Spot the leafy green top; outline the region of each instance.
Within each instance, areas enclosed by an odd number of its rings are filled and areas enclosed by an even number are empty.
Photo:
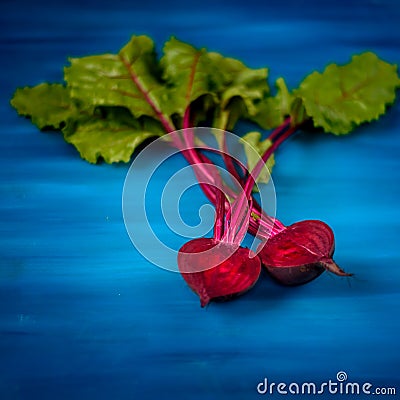
[[[31,117],[33,123],[40,129],[49,128],[60,129],[70,117],[76,114],[77,110],[75,105],[70,98],[69,91],[66,87],[60,84],[48,84],[42,83],[32,88],[28,87],[17,89],[11,102],[12,106],[16,108],[19,114],[24,116]]]
[[[288,116],[293,126],[300,126],[306,121],[333,134],[344,134],[350,132],[356,125],[378,118],[395,99],[395,91],[400,85],[396,66],[388,64],[369,52],[354,56],[349,64],[342,66],[330,64],[323,73],[314,72],[303,80],[298,88],[290,92],[282,77],[276,81],[277,93],[272,97],[267,81],[268,69],[250,69],[240,61],[203,49],[198,49],[173,37],[165,43],[161,60],[157,58],[152,40],[146,36],[135,36],[116,54],[107,54],[70,59],[70,65],[65,68],[65,84],[40,84],[36,86],[17,89],[11,102],[20,114],[28,117],[41,129],[46,128],[61,129],[67,142],[72,143],[87,161],[95,163],[101,158],[110,163],[119,161],[128,162],[136,147],[148,138],[182,128],[185,119],[195,125],[211,125],[218,128],[231,130],[239,118],[249,119],[265,129],[272,129],[282,124]],[[257,133],[251,133],[244,137],[261,152],[269,144]],[[250,167],[253,160],[248,160]]]
[[[338,134],[345,134],[349,132],[357,125],[377,119],[385,112],[387,104],[392,104],[395,99],[395,89],[400,86],[400,81],[397,72],[397,66],[389,64],[381,60],[374,54],[369,52],[353,56],[351,62],[345,66],[329,65],[323,73],[314,72],[303,81],[295,94],[302,99],[307,114],[312,117],[315,126],[321,127],[326,131]]]

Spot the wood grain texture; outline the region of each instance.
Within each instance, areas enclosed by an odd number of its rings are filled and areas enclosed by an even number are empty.
[[[126,1],[62,2],[15,0],[0,3],[0,97],[0,238],[0,399],[199,399],[237,400],[259,398],[255,385],[266,377],[275,382],[325,381],[335,379],[337,371],[346,371],[351,381],[370,382],[375,386],[397,386],[400,393],[399,364],[400,255],[399,250],[400,107],[398,102],[381,121],[362,128],[350,137],[297,135],[276,156],[275,180],[278,216],[286,224],[308,218],[325,220],[335,230],[337,263],[356,276],[348,280],[325,274],[308,285],[295,288],[280,287],[263,276],[252,291],[236,301],[199,308],[197,297],[188,289],[180,276],[151,266],[133,248],[126,233],[121,212],[121,193],[128,165],[88,165],[58,134],[38,132],[28,121],[18,117],[7,103],[16,87],[60,80],[67,57],[118,50],[134,32],[152,34],[159,48],[170,35],[239,58],[253,67],[270,66],[272,80],[283,75],[293,88],[307,73],[332,61],[346,62],[352,54],[372,49],[389,62],[400,63],[399,1],[281,1],[265,2],[258,0],[225,2],[205,0],[199,6],[172,0],[163,3]],[[244,133],[248,127],[242,125],[237,133]]]

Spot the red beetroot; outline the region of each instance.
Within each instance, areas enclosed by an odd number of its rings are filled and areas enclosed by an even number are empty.
[[[269,239],[259,253],[262,263],[266,268],[271,276],[284,285],[298,285],[306,283],[314,279],[326,270],[340,276],[349,276],[353,275],[345,272],[334,262],[332,258],[335,246],[333,233],[329,226],[322,222],[317,220],[308,220],[295,223],[287,227],[282,231]]]
[[[260,259],[252,253],[249,249],[238,247],[233,244],[218,241],[213,238],[197,238],[184,244],[179,251],[178,258],[178,265],[183,277],[191,289],[200,296],[200,302],[202,307],[206,306],[211,300],[228,300],[249,290],[258,280],[261,270],[261,266]],[[210,266],[211,268],[203,270]],[[225,261],[220,262],[223,258]],[[208,252],[206,256],[204,252]]]
[[[213,238],[199,238],[191,240],[183,245],[178,252],[178,268],[188,285],[200,298],[201,307],[205,307],[211,300],[228,300],[249,290],[258,280],[261,270],[260,258],[248,249],[239,246],[247,230],[251,211],[251,200],[249,205],[248,195],[243,191],[239,197],[231,205],[222,190],[215,186],[215,204],[216,212]],[[192,161],[198,159],[193,151],[188,151]],[[191,133],[189,129],[187,140],[191,138]]]
[[[271,276],[283,284],[292,286],[306,283],[318,277],[325,269],[341,276],[350,276],[338,267],[332,258],[334,250],[334,236],[332,231],[325,223],[316,220],[302,221],[287,227],[280,223],[272,220],[258,208],[251,196],[253,186],[265,163],[279,145],[293,133],[293,126],[276,139],[259,160],[249,176],[242,182],[243,190],[230,205],[225,195],[219,188],[206,185],[201,186],[216,206],[216,216],[213,238],[194,239],[182,246],[178,254],[178,267],[183,277],[193,291],[199,295],[202,308],[212,300],[226,300],[249,290],[256,282],[260,274],[261,263],[265,266]],[[253,215],[260,217],[253,219],[260,224],[255,233],[261,238],[267,238],[257,257],[247,249],[239,247]],[[202,158],[192,149],[188,149],[187,158],[197,172],[198,167],[202,168]],[[190,142],[193,138],[193,132],[189,129],[183,139]],[[255,226],[251,226],[252,234]]]

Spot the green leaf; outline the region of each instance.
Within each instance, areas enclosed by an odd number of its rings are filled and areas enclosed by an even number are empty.
[[[220,101],[220,105],[216,110],[215,121],[214,125],[218,128],[225,129],[232,129],[237,120],[248,115],[254,115],[258,112],[256,104],[269,94],[270,90],[267,81],[268,69],[264,68],[258,69],[251,69],[238,60],[222,56],[220,53],[210,52],[208,56],[211,62],[212,68],[212,73],[211,77],[215,90]]]
[[[307,115],[303,102],[303,101],[300,97],[296,97],[293,101],[290,109],[291,125],[291,126],[296,127],[294,126],[299,126],[311,118]]]
[[[244,142],[244,148],[247,159],[247,167],[249,171],[252,171],[256,165],[259,159],[272,144],[272,143],[269,139],[261,140],[262,133],[255,131],[245,134],[241,139],[241,141]],[[267,169],[263,169],[260,174],[255,183],[268,183],[272,169],[275,163],[274,157],[273,155],[267,160],[266,165]]]
[[[174,98],[180,101],[175,101],[176,109],[173,111],[183,117],[188,106],[203,95],[210,94],[210,81],[209,77],[211,70],[211,66],[205,49],[197,49],[190,45],[180,41],[175,38],[171,38],[164,46],[164,55],[161,60],[160,64],[163,70],[163,78],[174,88],[173,93]]]
[[[249,119],[256,123],[264,129],[272,129],[282,124],[287,116],[291,114],[291,107],[293,100],[293,95],[289,91],[283,78],[278,78],[275,84],[277,88],[277,94],[273,97],[265,97],[257,106],[257,112],[254,116],[250,116]]]
[[[33,87],[26,87],[17,89],[11,101],[11,105],[16,108],[19,114],[25,116],[30,117],[32,121],[39,129],[50,128],[59,129],[65,121],[77,112],[76,106],[70,98],[69,91],[66,87],[60,84],[51,84],[43,83]]]
[[[144,116],[159,118],[161,114],[172,126],[169,116],[175,110],[174,99],[169,90],[161,81],[160,73],[152,40],[146,36],[133,36],[129,43],[122,48],[118,55],[108,54],[70,59],[71,65],[65,69],[65,79],[70,89],[71,97],[77,99],[90,106],[113,106],[126,107],[137,118]]]
[[[292,127],[311,119],[316,126],[337,134],[347,133],[357,125],[378,118],[395,99],[395,91],[400,84],[396,66],[382,61],[374,53],[366,53],[356,56],[346,66],[329,65],[323,73],[315,72],[306,78],[295,92],[290,93],[283,79],[276,80],[277,94],[271,98],[267,79],[268,69],[251,69],[241,62],[204,49],[199,49],[173,38],[166,43],[162,60],[158,61],[152,40],[146,36],[134,36],[117,54],[106,54],[71,59],[69,67],[65,68],[65,78],[67,85],[44,83],[35,87],[17,89],[11,103],[21,115],[28,116],[41,129],[48,127],[57,129],[62,128],[66,140],[76,146],[83,157],[93,163],[101,157],[108,162],[128,161],[135,147],[148,137],[158,136],[179,126],[186,109],[190,105],[192,122],[196,125],[206,123],[220,129],[232,129],[240,117],[250,119],[267,130],[282,124],[285,117],[290,115]],[[261,155],[270,143],[262,141],[259,133],[253,132],[245,137]],[[254,160],[250,157],[250,168],[254,166]]]
[[[164,134],[162,127],[157,121],[145,117],[140,120],[134,119],[126,109],[115,108],[106,110],[104,115],[104,111],[88,117],[84,117],[79,120],[71,120],[63,130],[65,140],[75,146],[79,152],[82,158],[92,163],[96,163],[101,157],[106,163],[123,162],[128,162],[136,148],[146,139]]]
[[[225,110],[232,98],[237,97],[241,98],[245,104],[250,115],[252,115],[258,111],[254,104],[269,94],[270,90],[267,82],[268,68],[254,69],[249,68],[239,60],[225,57],[218,53],[212,52],[208,54],[211,61],[213,74],[212,79],[221,100],[221,107]]]
[[[400,82],[397,72],[397,66],[389,64],[379,59],[374,53],[368,52],[353,56],[349,64],[342,66],[331,64],[322,73],[314,72],[303,81],[296,93],[302,100],[307,114],[311,116],[316,127],[322,127],[325,131],[337,134],[345,134],[349,132],[357,125],[377,119],[381,115],[385,113],[386,107],[394,102],[396,88],[400,86]]]

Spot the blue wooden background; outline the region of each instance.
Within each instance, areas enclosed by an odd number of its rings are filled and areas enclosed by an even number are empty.
[[[270,66],[272,80],[283,75],[294,88],[306,74],[331,62],[346,62],[352,54],[371,49],[391,63],[400,63],[400,4],[398,0],[240,1],[203,0],[200,4],[177,0],[157,1],[95,1],[3,0],[0,5],[0,346],[0,399],[219,399],[245,400],[260,398],[255,385],[266,377],[274,382],[322,382],[336,378],[337,371],[346,371],[349,382],[370,382],[376,387],[396,387],[400,393],[400,320],[399,186],[400,168],[400,105],[399,101],[381,121],[363,127],[349,137],[298,135],[278,152],[274,177],[278,199],[278,217],[287,224],[305,218],[319,218],[333,226],[337,239],[336,261],[356,276],[348,280],[323,274],[319,279],[303,287],[285,289],[265,279],[240,300],[202,309],[179,275],[154,268],[135,251],[126,233],[121,212],[121,193],[128,165],[89,165],[57,134],[40,132],[26,120],[18,117],[8,102],[16,87],[60,80],[67,57],[117,51],[133,33],[151,34],[159,47],[170,35],[239,58],[252,67]]]

